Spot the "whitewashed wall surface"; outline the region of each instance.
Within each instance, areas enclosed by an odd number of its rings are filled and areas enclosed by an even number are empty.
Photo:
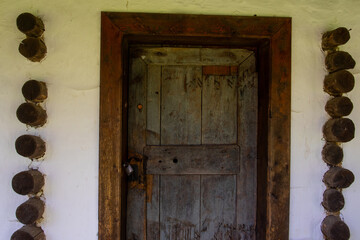
[[[321,202],[325,187],[322,182],[322,175],[328,168],[321,158],[321,151],[324,144],[321,130],[323,123],[329,118],[323,108],[329,96],[322,91],[325,73],[324,56],[320,46],[322,33],[341,26],[351,28],[351,40],[341,49],[349,52],[359,64],[351,71],[359,81],[360,60],[360,0],[266,0],[103,0],[65,0],[61,1],[49,0],[0,0],[0,7],[0,189],[0,240],[10,239],[13,232],[22,226],[15,218],[15,209],[27,198],[14,193],[11,187],[11,179],[16,173],[27,169],[31,162],[17,154],[14,148],[14,143],[17,137],[27,132],[39,135],[47,142],[48,148],[44,162],[31,164],[46,174],[46,185],[45,189],[46,209],[42,225],[49,240],[97,240],[98,202],[98,155],[100,28],[100,11],[211,14],[246,16],[279,16],[292,17],[292,97],[291,166],[290,240],[321,240],[320,224],[325,215]],[[45,81],[48,85],[49,97],[46,103],[48,122],[42,129],[28,129],[17,120],[15,113],[17,108],[24,100],[21,93],[22,84],[29,79]],[[352,240],[360,239],[359,217],[360,181],[360,138],[356,136],[351,142],[344,144],[344,167],[352,170],[357,178],[351,187],[343,191],[346,203],[341,215],[350,228]],[[42,18],[46,26],[45,39],[48,50],[47,57],[40,63],[32,63],[18,53],[18,45],[25,36],[16,29],[16,17],[23,12],[30,12]],[[356,81],[355,89],[348,95],[354,104],[354,109],[350,117],[360,128],[360,86]]]

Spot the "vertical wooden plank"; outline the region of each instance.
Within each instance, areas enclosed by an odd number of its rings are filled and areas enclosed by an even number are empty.
[[[128,121],[128,144],[129,152],[140,154],[142,154],[143,148],[146,144],[146,133],[145,129],[146,123],[146,114],[147,110],[146,103],[146,85],[147,69],[145,63],[139,58],[135,58],[130,60],[130,67],[129,94]]]
[[[236,175],[201,175],[201,214],[200,239],[233,239],[233,229],[236,228]]]
[[[240,239],[255,239],[256,208],[257,170],[257,110],[258,106],[257,87],[257,77],[255,61],[255,55],[253,54],[239,66],[239,77],[238,100],[238,123],[239,127],[238,132],[238,145],[241,146],[240,157],[240,173],[237,177],[237,225],[242,226],[241,229],[237,229],[238,237]]]
[[[160,227],[159,212],[160,214],[159,207],[159,199],[160,195],[159,192],[160,176],[158,175],[147,175],[147,188],[152,192],[147,194],[147,204],[146,231],[146,239],[151,240],[159,240],[160,238]]]
[[[160,107],[161,85],[161,66],[157,65],[148,65],[147,84],[147,127],[146,131],[147,145],[160,145]],[[151,240],[159,240],[160,238],[159,204],[159,193],[160,175],[147,175],[147,200],[146,233],[146,239]]]
[[[237,106],[236,102],[237,96],[237,91],[236,87],[237,83],[237,76],[225,76],[203,75],[202,108],[202,144],[232,144],[236,143],[237,137]]]
[[[127,210],[126,233],[126,240],[142,240],[146,239],[145,236],[145,207],[146,195],[144,189],[134,188],[129,188],[127,196]]]
[[[286,239],[289,234],[289,209],[290,187],[290,158],[291,102],[291,23],[291,19],[286,19],[281,29],[272,36],[271,43],[271,59],[268,60],[271,64],[271,74],[269,86],[269,92],[270,96],[269,100],[270,116],[268,119],[268,173],[268,178],[267,207],[268,205],[267,239]]]
[[[201,144],[201,66],[164,66],[162,72],[162,78],[161,123],[161,144],[164,145],[191,144]]]
[[[266,239],[269,226],[269,222],[268,209],[269,211],[268,198],[271,196],[268,190],[269,182],[268,173],[269,175],[268,166],[268,155],[270,150],[268,150],[269,114],[269,89],[271,70],[268,61],[270,54],[270,50],[268,44],[260,44],[258,51],[256,61],[258,72],[258,135],[257,168],[257,185],[262,186],[257,188],[257,204],[256,229],[257,227],[256,236],[257,239]]]
[[[124,66],[123,55],[125,55],[122,47],[125,45],[123,39],[123,34],[114,24],[105,13],[101,13],[101,53],[100,76],[100,94],[99,151],[99,224],[98,228],[99,232],[99,239],[103,240],[112,239],[125,239],[125,220],[126,212],[124,206],[126,206],[125,185],[125,174],[122,170],[121,163],[126,155],[125,150],[126,140],[125,136],[127,131],[124,127],[126,120],[126,115],[125,98],[122,91],[125,82],[123,64]]]
[[[161,83],[161,66],[157,65],[148,65],[147,70],[148,68],[147,80],[148,78],[147,85],[147,124],[146,135],[147,145],[160,145],[160,105]]]
[[[179,175],[165,176],[165,175],[161,177],[160,206],[160,240],[188,240],[199,239],[200,197],[200,175]]]
[[[145,129],[146,123],[146,66],[144,62],[139,58],[135,58],[130,60],[129,98],[128,116],[128,155],[143,155],[143,149],[146,144],[146,133]],[[127,222],[126,231],[127,239],[133,239],[142,240],[146,239],[145,235],[146,229],[146,221],[145,216],[146,212],[146,189],[145,191],[144,186],[130,181],[128,185],[127,208]],[[143,164],[139,164],[140,167]]]

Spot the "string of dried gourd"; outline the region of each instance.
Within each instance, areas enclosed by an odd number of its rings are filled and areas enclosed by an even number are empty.
[[[11,240],[21,240],[25,239],[32,240],[45,240],[46,238],[43,229],[38,226],[44,212],[45,204],[42,198],[42,189],[45,182],[44,175],[38,170],[29,167],[28,171],[23,171],[16,174],[12,180],[12,187],[15,192],[22,195],[28,195],[29,199],[20,205],[16,210],[16,217],[24,226],[19,229],[12,234]],[[47,99],[47,87],[45,83],[37,80],[29,80],[22,86],[22,93],[26,101],[19,106],[16,112],[18,120],[30,127],[41,127],[47,122],[47,113],[41,105],[43,101]],[[17,28],[26,35],[26,39],[21,42],[19,46],[19,52],[25,57],[31,61],[38,62],[43,59],[46,53],[46,47],[43,41],[44,24],[40,18],[36,17],[29,13],[21,13],[17,19]],[[46,149],[46,143],[38,136],[26,134],[17,138],[15,142],[15,149],[18,154],[31,160],[39,160],[45,155]]]
[[[345,117],[353,111],[353,105],[350,99],[342,94],[352,91],[354,87],[354,76],[346,69],[353,69],[356,63],[349,53],[338,50],[338,46],[346,43],[350,38],[349,30],[343,27],[324,33],[322,37],[322,49],[326,52],[325,63],[328,74],[324,80],[324,91],[332,97],[326,103],[325,109],[331,118],[323,125],[323,134],[326,141],[322,151],[322,159],[328,164],[329,170],[323,175],[323,181],[327,188],[323,194],[323,200],[322,204],[327,214],[321,225],[321,230],[327,240],[347,240],[351,237],[349,228],[346,224],[340,217],[340,210],[344,207],[345,201],[341,190],[350,186],[354,180],[354,176],[351,171],[342,167],[343,153],[342,144],[350,141],[354,138],[355,126],[351,119]]]

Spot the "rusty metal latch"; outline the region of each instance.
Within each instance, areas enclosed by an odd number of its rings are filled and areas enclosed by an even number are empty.
[[[126,174],[127,174],[128,178],[129,187],[131,188],[135,188],[144,189],[145,187],[146,180],[145,171],[145,163],[144,163],[146,159],[143,155],[136,153],[129,152],[128,155],[128,159],[123,164],[124,169]]]
[[[129,156],[126,162],[123,163],[123,167],[125,168],[125,171],[128,176],[131,176],[134,172],[135,171],[133,165],[132,167],[131,163],[134,159],[135,162],[141,162],[141,159],[137,157],[133,156]]]
[[[125,169],[126,174],[129,176],[131,176],[133,174],[134,170],[133,168],[128,161],[124,163],[123,166]]]

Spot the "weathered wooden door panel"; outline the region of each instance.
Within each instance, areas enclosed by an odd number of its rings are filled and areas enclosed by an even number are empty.
[[[204,75],[203,78],[202,99],[203,103],[202,116],[202,144],[235,144],[237,140],[237,89],[238,77],[229,75],[225,76],[211,75]]]
[[[161,87],[161,83],[162,69],[160,65],[148,65],[147,72],[148,72],[147,77],[147,90],[146,97],[147,95],[146,103],[147,107],[146,108],[147,119],[146,126],[146,137],[147,145],[160,145],[160,117],[161,109],[160,111]]]
[[[143,148],[146,146],[146,106],[141,104],[146,102],[146,91],[147,67],[145,63],[139,59],[131,59],[130,66],[129,93],[129,111],[128,113],[130,118],[128,128],[129,135],[128,140],[128,153],[129,157],[142,155]],[[146,228],[145,209],[146,195],[144,178],[138,178],[133,181],[129,181],[127,200],[127,209],[135,209],[137,210],[128,211],[126,216],[127,222],[127,226],[126,230],[127,234],[127,239],[144,239],[143,234]],[[131,161],[132,165],[138,172],[142,170],[141,165],[137,162]]]
[[[235,237],[236,231],[233,230],[236,225],[236,203],[236,175],[229,175],[225,176],[221,175],[201,175],[201,208],[200,212],[201,218],[201,230],[200,239],[236,239]]]
[[[147,158],[147,163],[146,174],[159,174],[163,175],[168,174],[235,174],[239,173],[239,149],[238,145],[200,145],[196,146],[193,145],[189,146],[149,146],[144,148],[144,154]]]
[[[250,57],[239,66],[238,107],[237,105],[238,119],[238,145],[241,146],[240,159],[240,174],[237,175],[237,226],[242,235],[249,236],[250,239],[255,238],[256,206],[257,198],[255,189],[257,185],[257,150],[258,116],[258,76],[256,72],[255,57]],[[239,237],[237,239],[245,239]]]
[[[198,83],[201,79],[201,67],[195,66],[163,66],[162,70],[161,99],[161,145],[168,145],[191,144],[201,144],[201,88]]]
[[[182,240],[199,239],[200,221],[199,222],[200,208],[200,175],[168,175],[164,176],[161,176],[160,189],[160,239]]]
[[[252,52],[239,49],[169,48],[150,48],[138,47],[131,50],[129,92],[129,102],[128,153],[135,173],[129,177],[127,207],[127,240],[172,240],[213,239],[224,240],[228,239],[253,240],[255,236],[256,196],[256,185],[257,91],[257,75],[255,71],[255,58]]]

